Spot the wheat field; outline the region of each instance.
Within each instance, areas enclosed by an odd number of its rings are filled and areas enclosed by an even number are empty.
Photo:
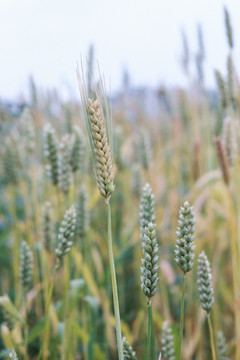
[[[80,94],[78,102],[63,101],[57,93],[42,94],[32,80],[31,85],[31,102],[15,114],[1,108],[0,177],[0,323],[0,359],[132,360],[210,360],[240,359],[240,83],[233,57],[235,40],[230,15],[225,7],[224,13],[227,45],[226,70],[224,74],[215,69],[216,87],[212,92],[206,88],[204,80],[205,51],[201,28],[198,28],[198,50],[194,75],[190,70],[191,60],[186,36],[183,34],[182,69],[188,82],[188,87],[173,90],[163,87],[156,91],[157,111],[144,110],[142,97],[133,96],[127,82],[119,96],[112,97],[101,74],[93,71],[94,49],[90,48],[87,62],[79,62],[77,72]]]

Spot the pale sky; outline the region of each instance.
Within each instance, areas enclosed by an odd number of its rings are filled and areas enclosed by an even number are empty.
[[[0,42],[1,48],[0,65],[0,98],[17,98],[21,93],[26,94],[29,74],[33,75],[37,85],[43,88],[56,88],[65,94],[78,96],[76,73],[76,63],[80,58],[80,54],[84,58],[88,52],[89,45],[93,44],[95,48],[95,54],[106,79],[111,79],[112,88],[116,89],[121,84],[123,67],[127,67],[134,85],[146,85],[155,87],[161,84],[169,85],[184,84],[184,78],[179,62],[182,47],[180,30],[184,28],[188,37],[191,50],[195,52],[197,47],[196,30],[197,23],[202,23],[207,58],[205,68],[207,83],[211,86],[215,85],[213,73],[215,67],[225,72],[225,65],[227,50],[223,13],[223,5],[226,5],[230,13],[234,30],[234,39],[237,44],[234,55],[236,63],[240,63],[240,0],[234,0],[135,0],[0,0]]]

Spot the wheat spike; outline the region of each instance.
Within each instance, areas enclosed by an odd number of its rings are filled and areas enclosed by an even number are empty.
[[[225,26],[226,30],[227,39],[229,47],[232,49],[234,45],[233,42],[233,34],[232,29],[230,16],[228,11],[226,7],[224,7]]]
[[[194,244],[194,240],[195,236],[193,235],[195,230],[195,222],[193,210],[193,207],[190,207],[189,202],[187,201],[180,207],[179,214],[178,223],[178,227],[176,233],[178,238],[176,242],[176,249],[174,250],[175,254],[175,260],[178,265],[184,273],[188,272],[192,269],[193,265],[194,255],[194,250],[196,246]]]
[[[156,293],[158,278],[158,273],[159,267],[158,262],[159,258],[158,253],[158,245],[156,235],[156,231],[155,229],[156,225],[150,222],[145,228],[142,242],[143,254],[141,272],[142,273],[141,280],[141,287],[145,296],[146,296],[148,303],[150,303],[151,299]]]
[[[65,214],[59,230],[57,247],[55,251],[57,257],[60,261],[69,251],[70,253],[71,247],[72,247],[75,234],[76,224],[76,212],[74,207],[73,206],[68,210],[67,210]]]
[[[161,340],[162,348],[161,346],[163,360],[174,360],[176,359],[175,354],[174,342],[174,338],[171,327],[166,323],[168,322],[164,322],[162,328],[162,335]]]
[[[94,100],[88,98],[88,109],[92,140],[93,148],[95,163],[95,171],[97,182],[98,187],[101,194],[106,200],[108,202],[114,189],[114,184],[113,182],[114,178],[113,165],[110,147],[109,145],[107,131],[102,108],[98,99]]]
[[[30,288],[32,280],[33,272],[33,255],[29,245],[25,242],[27,241],[23,241],[21,242],[20,253],[20,278],[22,286],[23,286],[24,290],[28,290]]]
[[[198,281],[200,297],[201,304],[203,309],[207,311],[208,314],[211,311],[212,305],[214,301],[213,290],[212,279],[212,275],[211,271],[210,264],[204,251],[203,250],[198,259]]]

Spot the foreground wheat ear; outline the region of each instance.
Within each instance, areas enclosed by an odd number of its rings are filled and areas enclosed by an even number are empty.
[[[195,222],[193,210],[188,201],[185,201],[182,207],[180,207],[178,221],[178,225],[176,233],[178,239],[176,241],[176,249],[174,250],[176,262],[183,272],[182,292],[181,297],[181,313],[180,318],[179,339],[177,351],[177,360],[181,360],[181,348],[183,331],[184,317],[184,303],[185,287],[186,273],[190,271],[193,267],[194,253],[195,248],[194,241]]]
[[[92,140],[94,153],[95,165],[95,171],[97,183],[99,190],[101,194],[106,200],[108,202],[114,190],[114,184],[113,182],[114,178],[113,165],[110,147],[109,145],[107,132],[106,125],[104,120],[103,111],[98,97],[96,100],[88,99],[88,109]]]
[[[119,305],[117,283],[113,251],[112,236],[111,213],[110,199],[115,187],[114,184],[114,178],[113,163],[110,146],[112,136],[111,119],[105,88],[102,78],[100,78],[100,82],[101,92],[103,96],[105,112],[106,117],[104,117],[103,109],[101,104],[99,92],[95,85],[95,98],[91,99],[88,97],[86,87],[84,80],[84,76],[81,76],[79,71],[77,68],[77,73],[83,113],[92,155],[94,163],[94,167],[97,184],[101,195],[105,198],[105,202],[108,209],[108,246],[110,269],[112,285],[114,312],[116,324],[116,333],[118,353],[118,360],[124,360],[122,338]]]
[[[159,258],[158,253],[158,245],[156,235],[156,231],[155,229],[156,225],[151,222],[145,227],[145,229],[142,242],[143,254],[141,272],[142,273],[141,280],[141,287],[149,305],[151,302],[151,298],[155,295],[157,290],[158,274],[159,267],[158,262]]]
[[[198,280],[200,299],[201,304],[203,309],[208,313],[211,311],[212,305],[214,301],[212,279],[212,275],[211,271],[210,264],[204,251],[203,250],[198,259]]]
[[[153,322],[152,311],[152,303],[151,299],[156,293],[157,289],[159,265],[158,246],[156,234],[156,226],[155,219],[156,221],[155,210],[155,202],[151,187],[147,182],[143,188],[143,189],[140,207],[140,232],[143,254],[141,272],[141,287],[146,298],[148,306],[148,327],[147,350],[147,360],[155,359],[155,343]]]
[[[193,266],[194,254],[194,250],[196,246],[193,244],[195,236],[193,235],[195,230],[195,222],[196,222],[194,218],[193,207],[190,206],[188,200],[180,207],[179,214],[178,223],[178,227],[176,233],[178,239],[176,242],[175,256],[175,260],[178,265],[185,274],[191,270]]]
[[[158,264],[158,246],[155,227],[156,229],[155,219],[156,221],[155,208],[155,202],[151,187],[147,182],[143,188],[143,190],[140,207],[140,233],[141,237],[143,254],[141,272],[142,273],[141,280],[141,287],[145,296],[147,300],[148,306],[151,306],[151,298],[155,295],[157,290],[158,274],[159,265]]]
[[[84,75],[81,76],[79,71],[77,68],[77,73],[83,113],[92,155],[94,162],[94,168],[96,177],[97,185],[102,196],[105,198],[106,204],[108,204],[115,187],[114,184],[114,176],[112,154],[110,146],[112,135],[110,111],[102,78],[100,79],[101,89],[103,96],[105,111],[105,116],[101,102],[99,92],[95,85],[95,98],[89,98],[87,93],[86,86],[84,82]]]
[[[212,360],[216,360],[216,356],[212,326],[211,322],[210,313],[212,306],[214,302],[214,294],[212,280],[212,275],[210,265],[210,263],[204,251],[202,251],[198,259],[198,282],[199,288],[200,300],[202,307],[207,313],[207,318],[209,330],[210,337],[210,341],[212,356]]]

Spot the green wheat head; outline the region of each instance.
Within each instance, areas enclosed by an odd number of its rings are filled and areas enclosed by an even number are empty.
[[[122,340],[123,344],[123,354],[124,360],[137,360],[136,354],[132,347],[128,342],[124,336]]]
[[[28,245],[26,241],[22,241],[21,243],[20,250],[20,278],[21,284],[24,289],[24,291],[28,290],[31,286],[33,274],[33,255],[29,245]]]
[[[217,336],[217,344],[218,360],[229,360],[229,356],[228,358],[227,353],[228,352],[226,340],[224,335],[222,331],[218,331]]]
[[[76,233],[79,238],[80,239],[84,239],[89,228],[89,218],[88,199],[87,190],[85,186],[83,184],[80,189],[79,195],[77,201],[76,209],[77,213]]]
[[[176,249],[174,250],[175,254],[175,260],[178,265],[184,273],[188,272],[193,268],[194,252],[195,248],[194,241],[195,236],[193,235],[195,230],[195,222],[193,210],[193,207],[191,207],[187,201],[180,207],[178,221],[178,225],[176,233],[178,239],[176,241]]]
[[[150,303],[151,299],[156,293],[157,288],[158,276],[159,267],[158,262],[159,258],[158,253],[158,245],[156,235],[156,225],[151,222],[150,221],[145,228],[142,243],[143,254],[141,272],[142,273],[141,280],[141,287],[145,296],[147,299],[148,303]]]
[[[48,176],[50,180],[53,185],[58,185],[59,175],[59,163],[58,144],[55,131],[55,130],[50,123],[49,123],[44,126],[43,143],[44,153],[45,157],[48,162],[46,166],[46,171]]]
[[[155,211],[155,201],[153,193],[151,187],[149,183],[146,183],[143,188],[142,190],[142,194],[140,208],[140,229],[141,239],[143,239],[143,237],[145,229],[148,225],[148,223],[155,223],[156,218]]]
[[[59,159],[58,174],[58,185],[62,192],[66,194],[68,193],[70,187],[71,181],[71,175],[72,171],[71,166],[71,155],[70,138],[67,134],[62,140],[60,143],[59,147],[60,151]]]
[[[171,327],[166,323],[168,322],[164,322],[162,328],[161,344],[161,348],[162,356],[163,360],[175,360],[176,358],[175,353],[174,338]]]
[[[68,210],[67,210],[64,216],[63,220],[59,229],[58,240],[57,247],[55,251],[56,255],[59,260],[62,260],[65,255],[70,252],[70,251],[72,247],[75,236],[76,224],[76,212],[74,207],[73,206]]]
[[[85,147],[83,135],[79,127],[78,126],[74,126],[73,131],[72,145],[71,156],[71,162],[72,172],[74,173],[78,171],[78,170],[83,171],[84,163],[84,149]]]
[[[204,251],[201,251],[203,252],[199,255],[198,262],[198,283],[199,287],[198,288],[200,296],[200,301],[203,309],[208,313],[210,312],[214,301],[214,294],[212,280],[212,275],[211,271],[210,264]]]
[[[53,248],[54,242],[54,235],[55,231],[54,230],[54,226],[52,216],[52,206],[50,202],[48,201],[46,201],[44,205],[42,219],[42,241],[45,248],[49,253]]]

